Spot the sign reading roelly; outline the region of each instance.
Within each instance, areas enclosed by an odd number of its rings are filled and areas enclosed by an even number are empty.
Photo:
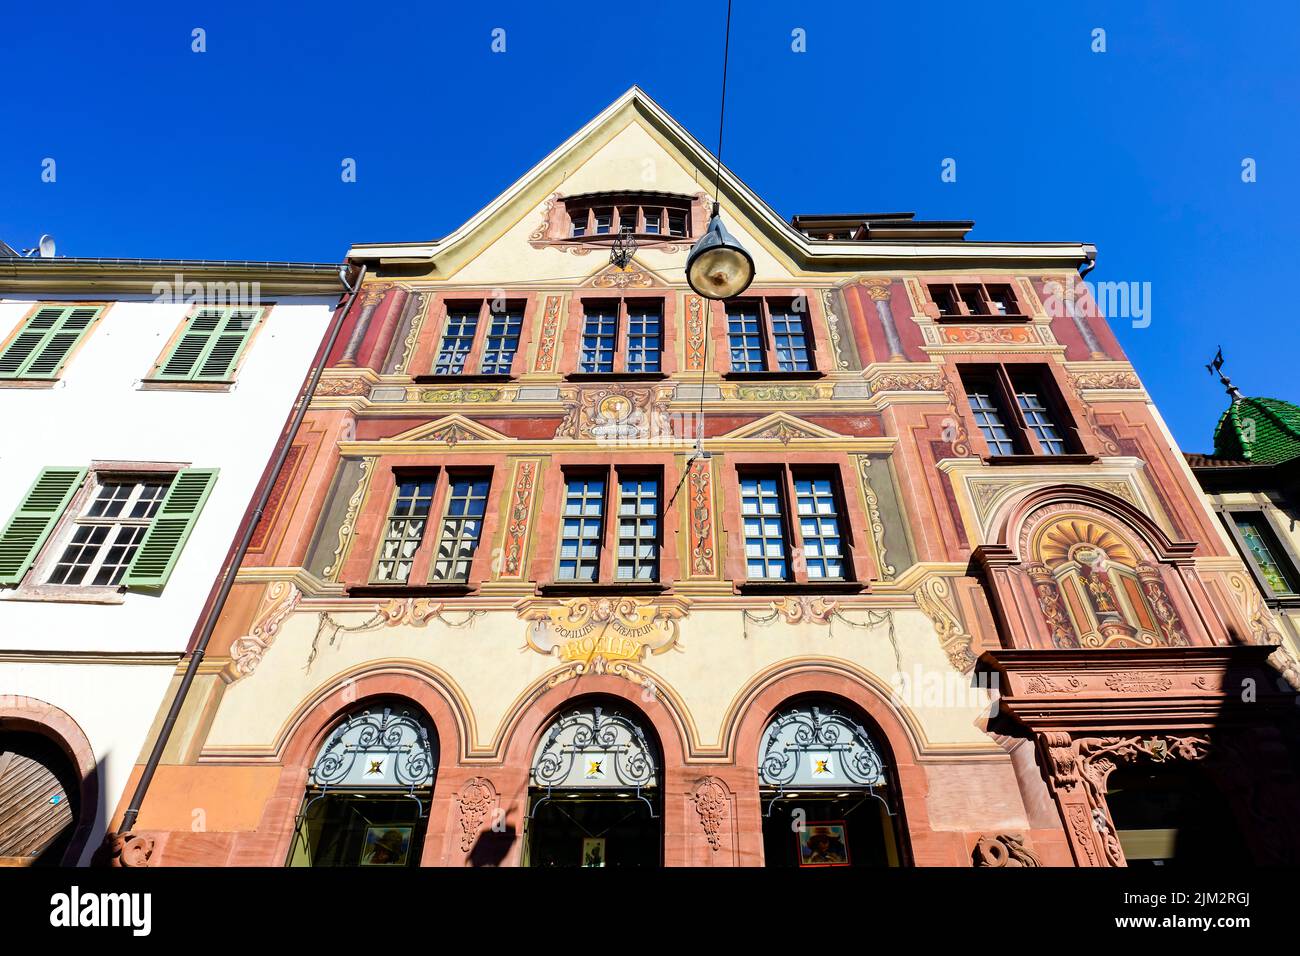
[[[676,602],[660,604],[648,599],[624,598],[578,598],[547,607],[532,607],[522,615],[531,622],[526,635],[527,646],[540,653],[557,657],[565,663],[578,663],[589,666],[601,662],[638,661],[644,658],[647,650],[657,655],[675,647],[679,637],[678,619],[686,614],[685,607]]]

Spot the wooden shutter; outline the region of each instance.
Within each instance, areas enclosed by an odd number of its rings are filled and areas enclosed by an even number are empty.
[[[103,309],[97,306],[45,306],[39,308],[0,356],[0,378],[7,379],[31,378],[55,378],[73,349]]]
[[[184,380],[223,381],[229,378],[261,314],[261,309],[234,309],[200,308],[190,318],[184,332],[170,354],[161,364],[156,378],[164,380]]]
[[[122,580],[122,584],[131,587],[160,588],[164,586],[192,530],[216,480],[218,469],[184,469],[177,474],[129,566]]]
[[[18,584],[29,568],[74,494],[85,478],[86,469],[73,467],[46,467],[40,474],[28,491],[0,535],[0,584]]]

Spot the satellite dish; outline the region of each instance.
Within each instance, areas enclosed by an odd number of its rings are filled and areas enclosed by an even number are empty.
[[[55,242],[52,236],[46,234],[41,236],[38,243],[39,255],[42,258],[53,258],[55,255]]]

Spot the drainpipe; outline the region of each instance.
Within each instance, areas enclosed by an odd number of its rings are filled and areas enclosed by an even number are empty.
[[[1080,265],[1078,270],[1080,279],[1085,279],[1090,272],[1095,268],[1097,257],[1097,247],[1093,244],[1084,244],[1084,250],[1086,259],[1084,263]]]
[[[236,575],[269,500],[275,481],[283,467],[329,357],[332,352],[366,274],[366,267],[363,263],[352,285],[347,282],[348,265],[340,266],[340,277],[346,290],[346,301],[341,301],[329,332],[318,351],[298,396],[294,411],[282,434],[271,466],[264,474],[254,502],[244,518],[241,535],[229,554],[222,572],[221,585],[214,598],[210,598],[200,623],[191,639],[192,652],[185,672],[117,832],[119,837],[127,836],[135,825],[146,794],[197,672],[224,605],[233,586]]]

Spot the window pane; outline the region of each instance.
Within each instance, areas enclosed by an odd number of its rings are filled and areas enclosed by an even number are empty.
[[[654,581],[658,576],[658,480],[646,479],[623,479],[620,484],[617,578],[623,580]]]
[[[393,505],[386,525],[385,536],[381,543],[374,577],[376,581],[404,583],[408,581],[415,556],[423,537],[433,498],[435,483],[433,479],[400,481],[395,493]]]
[[[786,549],[780,505],[777,476],[753,476],[741,478],[742,514],[746,553],[747,577],[752,580],[786,580]]]
[[[628,372],[656,372],[660,370],[661,345],[661,306],[657,304],[646,304],[628,303],[628,330],[626,368]]]
[[[614,354],[617,336],[617,304],[593,305],[588,308],[585,317],[579,371],[587,373],[612,372],[614,365]]]
[[[1237,513],[1232,516],[1236,525],[1258,570],[1273,593],[1289,594],[1295,590],[1291,576],[1283,563],[1284,559],[1271,533],[1265,526],[1263,517],[1259,515]]]
[[[510,374],[521,332],[523,315],[521,310],[508,310],[501,313],[492,313],[490,317],[487,337],[481,365],[481,374]]]
[[[929,289],[932,299],[938,308],[941,316],[956,316],[960,314],[952,286],[930,286]]]
[[[968,400],[978,426],[986,441],[992,455],[1009,455],[1016,453],[1015,440],[1007,425],[991,385],[986,383],[968,384]]]
[[[986,287],[990,307],[993,314],[1004,315],[1019,315],[1020,311],[1010,285],[991,285]]]
[[[572,478],[567,481],[559,565],[556,579],[593,582],[597,579],[603,527],[603,510],[605,483],[604,478]]]
[[[589,213],[588,209],[583,208],[581,209],[575,209],[571,212],[572,232],[572,237],[581,237],[586,235],[588,226]]]
[[[973,314],[985,314],[989,311],[983,297],[981,287],[967,285],[958,287],[958,293],[969,312]]]
[[[844,579],[840,532],[834,488],[829,478],[796,478],[795,484],[798,513],[803,544],[803,552],[809,579]]]
[[[434,374],[458,374],[462,372],[467,357],[472,348],[478,321],[478,310],[449,310],[447,324],[433,370]]]
[[[765,359],[759,321],[758,305],[754,304],[737,304],[727,306],[728,328],[728,337],[732,371],[763,371]]]
[[[70,538],[49,577],[48,583],[71,586],[90,586],[113,587],[120,583],[170,485],[170,478],[152,478],[146,481],[114,480],[102,482],[82,515],[77,518]]]
[[[1016,386],[1016,399],[1026,423],[1042,445],[1046,454],[1064,454],[1066,450],[1066,442],[1043,401],[1039,388],[1035,386],[1024,388]]]
[[[779,369],[783,371],[806,371],[811,369],[811,365],[802,316],[788,309],[773,310],[771,317],[773,342]]]
[[[601,235],[610,234],[612,226],[612,216],[613,212],[611,208],[599,208],[594,210],[594,234]]]
[[[468,581],[472,559],[480,540],[488,493],[488,481],[485,477],[454,478],[450,484],[445,514],[433,572],[433,581]]]
[[[651,211],[647,209],[644,213],[645,226],[643,231],[647,234],[659,234],[661,231],[661,213],[657,210]]]

